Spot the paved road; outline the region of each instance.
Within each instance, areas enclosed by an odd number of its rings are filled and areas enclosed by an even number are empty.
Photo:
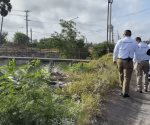
[[[106,104],[104,115],[104,119],[102,120],[106,121],[102,124],[99,125],[150,125],[150,91],[146,93],[142,93],[135,92],[136,83],[135,80],[135,76],[133,75],[131,82],[131,87],[130,96],[132,97],[128,98],[122,98],[119,94],[121,91],[119,89],[113,92],[107,101],[103,102]]]

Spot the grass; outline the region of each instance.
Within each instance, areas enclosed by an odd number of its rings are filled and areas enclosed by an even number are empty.
[[[71,97],[79,101],[79,105],[82,107],[80,111],[80,113],[76,121],[78,125],[87,125],[91,123],[92,119],[98,115],[102,114],[101,109],[101,100],[103,100],[109,92],[117,86],[118,86],[118,79],[117,70],[115,66],[113,65],[112,60],[112,55],[110,54],[108,55],[106,55],[101,58],[97,60],[92,61],[89,63],[81,63],[75,64],[72,66],[66,67],[64,68],[66,73],[70,75],[69,80],[73,83],[69,85],[63,90],[63,94]]]

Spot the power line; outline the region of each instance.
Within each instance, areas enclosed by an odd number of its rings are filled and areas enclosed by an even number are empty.
[[[130,16],[142,13],[146,11],[149,11],[150,9],[150,8],[148,8],[146,9],[141,10],[134,12],[130,13],[117,17],[118,18],[129,16]]]
[[[34,31],[32,31],[32,32],[44,35],[51,35],[51,33],[46,33]]]
[[[80,25],[93,26],[101,26],[98,24],[93,23],[95,22],[91,23],[86,23],[76,22],[76,24]],[[59,24],[54,22],[53,23],[51,22],[44,21],[32,20],[32,19],[28,21],[43,23],[52,24]],[[15,14],[8,14],[11,16],[16,16],[25,17],[25,15]],[[25,12],[25,11],[24,10],[24,12]]]
[[[24,15],[16,14],[8,14],[11,16],[15,16],[26,17]]]
[[[77,21],[75,22],[82,25],[94,26],[98,26],[100,25],[93,23],[95,22],[91,23],[82,23]],[[50,22],[44,21],[39,21],[31,20],[31,21],[44,23],[48,23]],[[18,10],[14,9],[11,11],[24,12],[26,11],[24,10]],[[12,14],[11,15],[19,16],[23,16],[25,15]],[[76,17],[72,19],[70,20],[73,20],[78,18],[80,17]]]
[[[95,22],[91,23],[86,23],[76,22],[76,24],[89,26],[101,26],[98,24],[93,23]]]
[[[18,10],[12,9],[11,11],[23,12],[26,10]]]
[[[59,24],[54,22],[52,22],[54,23],[50,22],[43,21],[33,20],[29,20],[32,22],[36,22],[48,24]]]
[[[49,23],[50,22],[46,22],[34,20],[30,20],[30,21],[35,22],[45,23]]]
[[[83,25],[89,25],[89,26],[100,26],[98,24],[94,24],[94,23],[81,23],[81,22],[75,22],[80,24],[83,24]],[[12,11],[17,11],[17,12],[25,12],[26,10],[16,10],[16,9],[13,9]],[[42,23],[49,23],[45,21],[38,21],[38,22],[42,22]],[[73,20],[79,18],[79,17],[76,17],[70,20]],[[13,15],[17,15],[17,14],[13,14]],[[22,14],[21,16],[23,16]],[[11,15],[12,15],[12,14]]]
[[[95,29],[91,28],[93,29],[85,27],[82,25],[78,26],[77,28],[85,30],[91,32],[97,32],[106,31],[106,28],[97,29],[97,30],[94,28]]]
[[[25,16],[26,24],[26,34],[28,37],[28,23],[30,20],[28,18],[29,15],[27,14],[32,11],[27,10],[23,11],[24,10],[12,10],[14,11],[25,12]],[[15,14],[11,14],[11,15],[24,17],[24,15]]]

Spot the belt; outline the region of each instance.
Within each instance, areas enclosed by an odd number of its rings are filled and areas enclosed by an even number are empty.
[[[133,58],[119,58],[117,59],[126,60],[133,60]],[[146,60],[145,59],[145,61],[146,61]]]
[[[127,58],[119,58],[117,59],[128,61],[129,62],[133,60],[133,58],[129,58],[131,57]]]
[[[150,60],[148,60],[141,60],[141,62],[146,62]]]

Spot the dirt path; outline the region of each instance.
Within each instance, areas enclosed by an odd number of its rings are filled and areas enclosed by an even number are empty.
[[[103,123],[102,123],[98,125],[150,125],[150,91],[146,93],[142,93],[135,92],[136,84],[135,80],[135,76],[133,75],[131,82],[131,87],[130,96],[132,97],[128,98],[123,98],[119,95],[121,92],[119,89],[113,92],[109,98],[106,102],[104,102],[106,106],[105,105],[104,116]]]

